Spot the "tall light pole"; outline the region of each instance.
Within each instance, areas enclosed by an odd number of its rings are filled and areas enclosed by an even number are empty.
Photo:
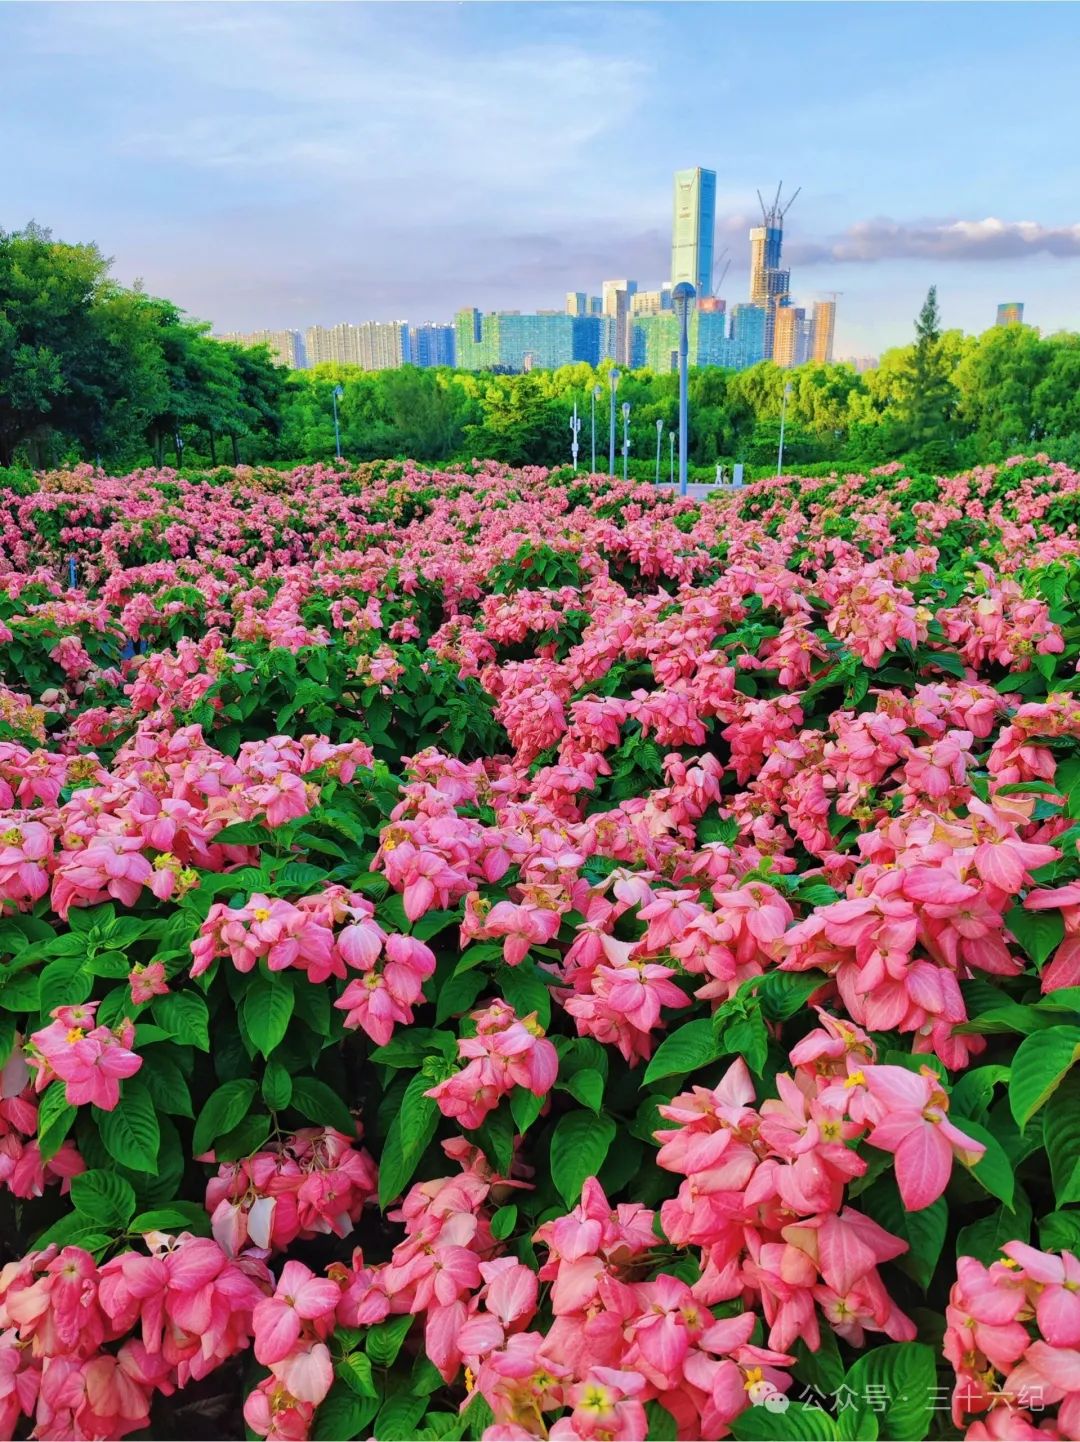
[[[341,447],[339,422],[337,402],[339,397],[344,394],[344,388],[339,383],[333,387],[332,394],[333,411],[335,435],[335,447],[336,445],[335,457],[341,457]]]
[[[596,403],[602,394],[602,387],[599,383],[592,388],[591,425],[591,474],[596,474]]]
[[[572,442],[571,449],[574,469],[577,474],[578,466],[579,443],[578,438],[581,426],[581,421],[578,416],[577,407],[577,401],[575,397],[573,415],[570,422],[570,426],[572,434]]]
[[[674,458],[675,436],[674,431],[669,431],[669,461],[670,465],[669,476],[670,484],[674,486]]]
[[[655,483],[658,487],[660,472],[661,446],[663,427],[663,421],[661,417],[656,420],[656,435],[657,439],[656,450],[656,460]]]
[[[696,294],[694,287],[688,282],[682,280],[674,288],[672,294],[673,307],[679,320],[679,479],[680,495],[684,497],[687,493],[688,390],[688,324],[690,311]]]
[[[631,406],[629,402],[624,402],[622,406],[623,426],[623,443],[622,447],[623,461],[623,481],[627,481],[629,441],[629,432],[628,425]]]
[[[784,387],[782,400],[777,469],[777,478],[781,475],[782,469],[786,412],[787,401],[792,389],[791,383],[787,382]]]
[[[611,477],[615,478],[616,394],[621,372],[613,368],[609,373],[610,399],[609,430],[609,473]]]

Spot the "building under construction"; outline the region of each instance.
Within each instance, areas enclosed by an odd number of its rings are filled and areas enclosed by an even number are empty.
[[[782,181],[771,205],[767,206],[759,190],[758,197],[762,213],[762,225],[751,228],[751,266],[750,303],[763,307],[765,314],[765,357],[770,358],[774,353],[777,310],[790,305],[790,271],[781,267],[784,218],[800,191],[796,189],[786,204],[782,201]]]

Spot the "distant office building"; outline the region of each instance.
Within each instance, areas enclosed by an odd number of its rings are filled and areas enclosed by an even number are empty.
[[[698,296],[708,296],[712,293],[713,243],[715,223],[716,172],[699,167],[675,172],[672,242],[671,280],[673,285],[684,281],[693,285]]]
[[[758,363],[765,358],[766,318],[767,314],[765,305],[740,303],[732,306],[730,333],[732,342],[733,362],[736,369],[743,369]]]
[[[599,316],[603,314],[602,302],[602,298],[598,296],[590,296],[588,302],[588,314],[591,316]]]
[[[692,318],[689,338],[695,365],[700,366],[712,366],[735,369],[735,353],[728,329],[728,318],[724,310],[708,308],[704,310],[696,310]]]
[[[616,315],[618,303],[617,298],[619,292],[623,292],[628,296],[632,296],[637,293],[638,285],[636,281],[625,279],[615,279],[602,282],[602,304],[601,308],[604,315]]]
[[[263,330],[249,333],[225,333],[215,338],[247,348],[263,345],[267,346],[274,364],[292,369],[305,369],[306,361],[304,342],[299,332],[294,330],[276,331]]]
[[[499,364],[499,333],[498,318],[496,314],[483,315],[476,308],[469,308],[458,312],[455,318],[455,350],[457,367],[468,370],[483,370]]]
[[[790,305],[790,272],[781,267],[784,217],[799,192],[795,192],[785,206],[781,202],[782,185],[769,207],[759,195],[763,224],[750,230],[751,254],[750,302],[765,307],[765,355],[775,357],[775,335],[778,323],[778,311]]]
[[[567,292],[565,310],[566,314],[577,317],[588,314],[588,301],[587,292]]]
[[[635,317],[632,323],[632,346],[633,364],[637,367],[643,367],[655,372],[668,373],[672,369],[671,358],[673,351],[677,354],[679,339],[679,322],[674,312],[659,312]]]
[[[1023,324],[1024,303],[1017,302],[998,304],[996,316],[996,326],[1002,326]]]
[[[572,332],[573,360],[586,362],[594,367],[598,365],[601,359],[601,331],[604,318],[598,315],[583,315],[572,317]]]
[[[812,318],[811,359],[816,362],[825,364],[832,363],[836,304],[834,300],[814,302]]]
[[[456,353],[455,341],[456,335],[453,324],[429,323],[409,328],[410,362],[419,367],[454,366]]]
[[[655,290],[651,291],[638,291],[630,296],[630,310],[632,316],[660,314],[663,310],[670,310],[670,290]]]
[[[805,312],[802,308],[788,305],[777,309],[774,315],[774,332],[772,358],[777,365],[783,368],[790,368],[800,363],[800,354],[805,345]]]
[[[603,281],[602,290],[602,308],[604,316],[615,319],[615,337],[612,358],[618,365],[630,366],[632,362],[632,343],[631,302],[638,289],[637,282],[628,279]]]

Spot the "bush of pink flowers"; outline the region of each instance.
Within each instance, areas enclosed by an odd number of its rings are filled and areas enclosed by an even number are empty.
[[[704,504],[609,479],[483,462],[435,473],[407,463],[113,476],[79,466],[0,495],[0,1439],[230,1438],[626,1442],[708,1439],[1068,1439],[1080,1426],[1080,476],[1040,455],[941,479],[887,467],[868,475],[762,481]]]

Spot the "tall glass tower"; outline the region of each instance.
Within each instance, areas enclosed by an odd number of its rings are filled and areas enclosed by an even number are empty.
[[[712,284],[716,191],[716,172],[698,168],[676,171],[674,178],[674,199],[671,278],[672,286],[684,280],[693,285],[698,297],[712,295]]]

